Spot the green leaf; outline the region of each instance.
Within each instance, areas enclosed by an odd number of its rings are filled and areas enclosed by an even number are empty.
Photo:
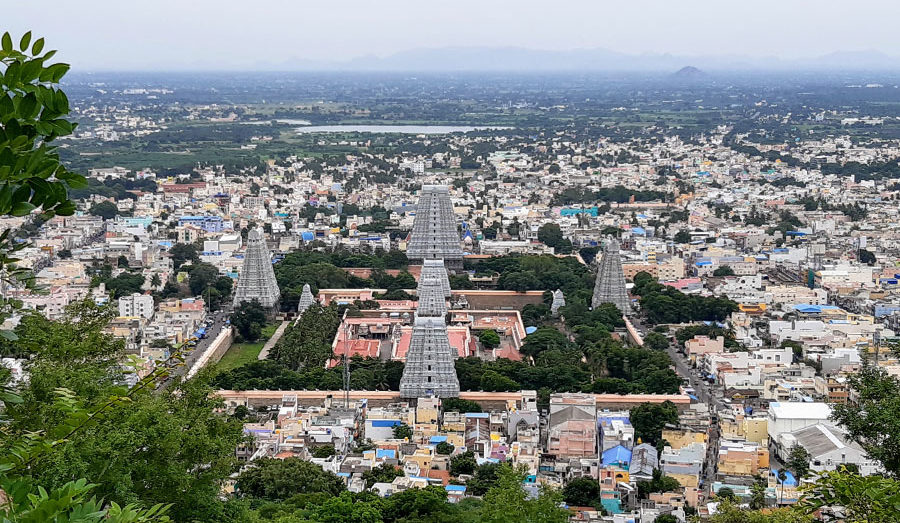
[[[36,95],[33,93],[29,93],[19,102],[19,112],[21,117],[25,119],[33,119],[36,115],[38,111],[38,101]]]
[[[12,39],[9,32],[5,32],[0,40],[0,47],[4,51],[9,52],[13,50]]]
[[[14,341],[18,340],[18,337],[12,330],[0,329],[0,337],[10,341]]]
[[[56,207],[55,211],[57,215],[64,216],[70,216],[74,213],[76,209],[75,205],[72,201],[68,200]]]
[[[54,83],[58,83],[68,70],[70,66],[67,64],[62,63],[58,63],[50,66],[45,70],[50,73],[50,80]]]
[[[41,52],[44,46],[44,38],[40,38],[35,41],[32,47],[32,54],[36,56]],[[49,56],[45,56],[44,59],[50,58]],[[55,53],[55,51],[51,51],[51,53]]]
[[[22,37],[20,41],[20,49],[23,53],[28,49],[32,36],[31,31],[27,31]]]
[[[13,204],[12,208],[10,212],[13,216],[24,216],[28,214],[34,210],[37,207],[29,202],[18,202]]]

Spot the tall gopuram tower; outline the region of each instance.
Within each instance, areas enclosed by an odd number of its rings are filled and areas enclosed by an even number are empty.
[[[417,290],[418,296],[418,304],[413,326],[413,330],[400,387],[401,396],[405,398],[414,398],[434,396],[443,398],[459,396],[459,384],[454,365],[455,354],[449,342],[446,323],[447,305],[444,288],[450,288],[446,270],[439,266],[441,272],[431,270],[427,275],[423,269]]]
[[[420,283],[423,279],[430,278],[437,278],[440,282],[442,290],[443,296],[448,299],[451,297],[451,290],[447,271],[442,259],[427,259],[424,260],[420,278]]]
[[[416,209],[416,213],[406,254],[413,263],[422,262],[426,260],[443,260],[446,267],[452,270],[462,269],[462,251],[455,217],[450,199],[448,186],[443,185],[423,185]]]
[[[233,302],[235,307],[244,302],[249,302],[255,299],[264,307],[271,308],[276,306],[280,297],[280,291],[275,276],[269,252],[262,234],[258,229],[251,229],[248,234],[248,243],[241,272],[239,276]]]
[[[313,295],[312,296],[310,285],[308,284],[304,284],[298,303],[298,313],[302,315],[305,311],[308,308],[317,301]]]
[[[592,307],[596,308],[603,303],[613,303],[625,316],[631,312],[631,304],[626,288],[626,284],[619,252],[619,244],[617,240],[611,239],[606,246],[599,264],[592,300]]]

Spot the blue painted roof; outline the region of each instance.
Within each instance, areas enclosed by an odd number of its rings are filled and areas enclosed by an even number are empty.
[[[789,470],[784,470],[786,478],[783,485],[790,486],[795,486],[798,484],[797,481],[793,475]],[[774,468],[773,467],[772,472],[773,476],[778,477],[778,469]]]
[[[824,305],[802,304],[798,304],[793,306],[796,311],[806,313],[819,313],[826,310],[837,310],[840,308],[832,305]]]
[[[603,452],[602,457],[603,466],[616,463],[631,463],[632,451],[620,445],[618,445]]]
[[[447,436],[432,436],[429,441],[430,441],[430,444],[436,444],[444,442],[448,441],[447,440]]]
[[[372,427],[393,427],[401,424],[401,420],[372,420]]]
[[[376,458],[380,458],[393,459],[397,457],[396,450],[392,449],[376,449]]]
[[[460,492],[464,493],[466,490],[466,486],[464,485],[446,485],[445,488],[448,492]]]

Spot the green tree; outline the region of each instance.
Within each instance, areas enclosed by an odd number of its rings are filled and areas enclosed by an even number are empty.
[[[858,258],[860,263],[864,263],[868,265],[873,265],[876,263],[877,259],[874,253],[865,249],[859,249],[858,254]]]
[[[821,512],[827,521],[844,521],[848,523],[868,523],[897,521],[900,513],[900,483],[897,479],[876,475],[862,476],[842,466],[841,470],[823,472],[815,484],[805,490],[798,506],[804,513]]]
[[[324,445],[313,448],[312,452],[312,456],[316,458],[327,458],[332,456],[336,453],[334,445]]]
[[[474,495],[483,495],[495,485],[500,477],[500,473],[504,464],[496,463],[486,463],[476,467],[472,478],[467,481],[467,491]]]
[[[669,346],[669,342],[667,338],[663,335],[657,332],[649,332],[644,338],[645,346],[651,349],[656,350],[666,350]]]
[[[194,296],[202,296],[218,281],[219,275],[218,269],[214,266],[208,263],[198,263],[182,267],[188,273],[189,279],[189,285],[191,292]]]
[[[654,523],[680,523],[677,517],[671,514],[663,514],[654,519]]]
[[[113,293],[117,297],[129,296],[134,293],[141,293],[145,280],[144,274],[136,273],[123,272],[118,276],[110,280],[106,284],[107,290]]]
[[[383,521],[380,510],[373,504],[367,500],[357,500],[347,491],[338,496],[327,499],[320,505],[315,506],[311,515],[312,521],[319,523],[379,523]]]
[[[452,457],[450,461],[450,471],[452,476],[458,476],[462,474],[469,475],[473,474],[477,467],[477,462],[472,451],[466,451],[466,452]]]
[[[483,411],[481,407],[477,402],[456,398],[444,398],[441,403],[443,411],[446,412],[479,413]]]
[[[562,494],[564,501],[568,504],[574,506],[596,506],[600,504],[601,490],[599,483],[592,478],[586,477],[580,477],[572,480],[567,483],[563,489]]]
[[[673,239],[675,243],[683,244],[690,243],[691,239],[690,231],[683,229],[676,233]]]
[[[547,223],[539,227],[538,232],[538,240],[551,248],[555,248],[563,242],[564,238],[559,225],[554,223]]]
[[[213,519],[223,508],[218,496],[222,482],[235,468],[234,447],[243,440],[240,423],[212,413],[222,405],[202,378],[181,384],[177,391],[166,389],[151,394],[152,388],[137,389],[129,393],[129,402],[110,401],[126,393],[122,385],[126,376],[122,365],[125,355],[123,341],[103,332],[115,311],[108,307],[99,307],[90,300],[71,305],[62,319],[52,322],[35,313],[25,316],[16,329],[17,345],[29,354],[27,369],[31,378],[21,392],[21,403],[7,406],[7,431],[14,438],[0,440],[0,455],[7,453],[16,436],[24,434],[54,433],[55,427],[69,425],[73,410],[85,409],[102,422],[87,424],[76,430],[67,429],[66,442],[48,447],[29,467],[29,478],[48,489],[63,489],[72,478],[91,477],[91,494],[112,502],[147,506],[175,503],[169,512],[176,518]]]
[[[716,492],[716,498],[722,500],[733,502],[737,502],[739,500],[733,490],[729,487],[723,487]]]
[[[391,483],[395,478],[405,476],[402,470],[387,463],[384,463],[364,472],[362,476],[363,480],[366,482],[367,488],[371,488],[375,483]]]
[[[718,277],[734,276],[735,274],[734,270],[728,265],[723,265],[716,268],[713,272],[713,276]]]
[[[175,270],[179,268],[184,264],[188,262],[195,263],[199,263],[200,260],[198,251],[196,246],[192,244],[176,243],[168,251],[169,255],[172,259]]]
[[[106,220],[112,219],[119,213],[117,205],[109,201],[103,201],[95,204],[90,207],[89,212],[92,215],[101,217]]]
[[[333,496],[339,496],[345,489],[343,480],[337,476],[308,461],[292,457],[284,459],[262,458],[254,461],[252,465],[243,471],[238,477],[235,484],[235,488],[242,493],[259,498],[273,500],[284,500],[299,494],[305,494],[324,493]]]
[[[322,367],[333,354],[331,345],[341,321],[336,305],[323,307],[318,304],[313,304],[304,313],[295,325],[289,326],[282,337],[271,351],[269,357],[290,369],[298,370],[310,367]]]
[[[445,514],[453,512],[447,502],[447,491],[439,486],[429,486],[424,488],[414,488],[395,493],[385,499],[381,511],[385,522],[395,522],[432,521],[436,520],[443,521],[440,517]],[[451,517],[448,521],[458,521]]]
[[[751,492],[749,504],[751,509],[756,510],[763,509],[766,505],[766,480],[760,476],[755,478],[754,484],[751,487],[750,492]]]
[[[643,442],[655,445],[660,441],[663,428],[668,424],[678,425],[678,411],[676,406],[672,402],[666,401],[662,403],[643,403],[630,410],[630,417],[631,423],[635,430],[635,436],[641,439]]]
[[[806,477],[810,469],[810,461],[811,457],[806,448],[798,444],[796,444],[791,448],[786,465],[789,469],[793,471],[798,479]]]
[[[64,118],[69,112],[69,100],[58,84],[70,67],[66,64],[49,62],[57,51],[44,51],[44,38],[33,40],[31,32],[26,32],[15,47],[10,33],[4,33],[0,39],[0,175],[3,183],[0,193],[0,216],[24,216],[39,208],[42,221],[56,215],[72,215],[76,209],[66,190],[87,187],[85,178],[69,171],[61,163],[53,141],[74,131],[75,125]],[[43,465],[44,458],[54,456],[82,436],[89,422],[104,422],[106,413],[123,403],[118,396],[101,398],[107,403],[91,409],[79,403],[70,390],[58,388],[52,402],[57,408],[66,406],[66,423],[53,423],[60,418],[41,419],[25,408],[18,411],[28,413],[24,418],[10,420],[8,416],[15,414],[14,406],[28,404],[28,400],[10,390],[0,375],[0,425],[4,428],[0,442],[0,491],[4,492],[5,501],[0,507],[0,520],[14,522],[72,521],[118,523],[146,522],[168,520],[161,505],[141,510],[132,505],[122,505],[115,500],[98,501],[96,494],[97,485],[74,475],[67,482],[60,476],[49,478],[56,484],[44,483],[44,476],[32,469],[33,464]],[[14,266],[16,252],[27,246],[27,242],[16,242],[8,228],[0,236],[0,268],[6,281],[32,286],[31,271]],[[33,354],[26,364],[29,371],[48,362],[42,355]],[[159,375],[152,373],[126,393],[126,398],[137,394],[142,386]],[[64,345],[41,348],[54,353],[83,340],[67,338]],[[8,318],[16,304],[4,301],[0,322]],[[82,369],[94,358],[87,353],[81,360],[71,362],[73,368]],[[15,340],[17,335],[2,330],[4,340]],[[36,353],[38,346],[33,344],[19,350]],[[109,375],[84,371],[103,380]],[[85,332],[87,337],[98,337],[97,331]],[[30,392],[31,383],[21,385]],[[36,380],[47,384],[49,377]],[[34,419],[42,423],[29,425]]]
[[[487,350],[492,350],[500,345],[500,336],[495,330],[491,329],[487,329],[480,332],[479,336],[479,340],[483,346]]]
[[[266,311],[255,298],[252,302],[242,302],[234,311],[231,316],[230,320],[242,338],[247,341],[255,341],[262,335],[262,328],[266,322]]]
[[[486,523],[564,523],[568,520],[569,512],[559,507],[562,497],[559,492],[545,487],[537,499],[529,499],[522,486],[525,474],[514,469],[508,464],[497,465],[496,484],[485,493],[479,521]]]
[[[542,352],[546,350],[557,349],[567,349],[571,348],[571,344],[565,334],[552,327],[542,327],[527,336],[520,350],[526,356],[536,357]]]
[[[452,454],[455,449],[454,445],[453,445],[445,441],[438,443],[435,447],[435,452],[440,455],[448,455]]]
[[[861,445],[870,457],[880,462],[886,471],[896,478],[900,478],[900,379],[890,375],[882,368],[869,366],[863,368],[860,372],[849,377],[848,382],[851,396],[855,395],[857,399],[856,403],[838,404],[833,405],[832,419],[846,428],[851,439]]]
[[[411,427],[405,423],[401,423],[393,428],[393,437],[396,439],[411,439],[413,436],[413,431]]]
[[[677,490],[681,487],[680,483],[674,478],[663,475],[662,471],[658,469],[653,470],[651,481],[641,481],[637,482],[638,491],[640,499],[646,499],[650,493],[659,492],[669,492]]]

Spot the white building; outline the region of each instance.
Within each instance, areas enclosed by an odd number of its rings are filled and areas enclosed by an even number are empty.
[[[826,423],[812,425],[793,432],[782,434],[776,442],[776,449],[779,456],[782,460],[787,460],[791,450],[796,445],[800,445],[810,453],[810,468],[817,472],[837,470],[841,465],[852,464],[856,465],[863,476],[876,473],[881,470],[880,465],[874,460],[868,457],[864,450],[856,443],[848,439],[846,433],[839,428]]]
[[[131,295],[119,298],[118,303],[119,317],[134,317],[139,316],[148,319],[152,319],[155,312],[155,306],[153,298],[151,295],[135,293]]]
[[[832,410],[831,406],[825,403],[809,402],[773,402],[769,404],[768,419],[768,432],[770,441],[778,441],[779,435],[800,430],[810,426],[826,422],[830,417]]]

